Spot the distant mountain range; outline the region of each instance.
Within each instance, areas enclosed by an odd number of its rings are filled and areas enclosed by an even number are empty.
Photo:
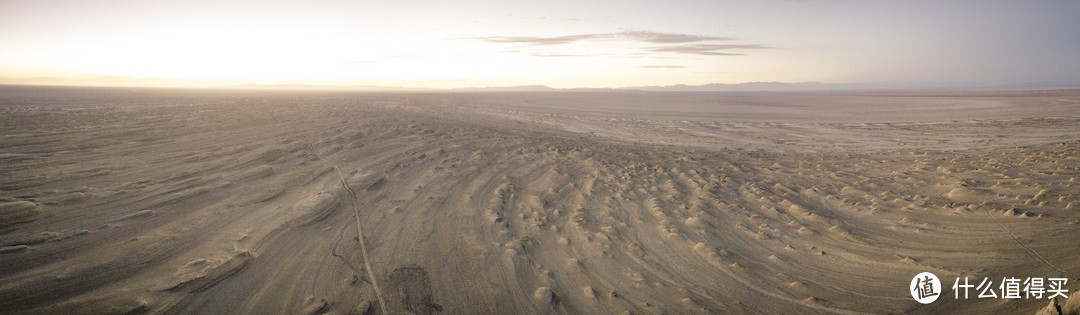
[[[701,85],[644,86],[621,88],[646,91],[687,91],[710,92],[735,91],[839,91],[843,90],[856,91],[915,90],[953,90],[960,89],[983,90],[1013,89],[1052,88],[1070,88],[1079,86],[1075,85],[1052,83],[1021,84],[1005,85],[995,85],[949,82],[882,82],[860,83],[837,83],[803,82],[794,83],[780,82],[749,82],[736,84],[726,84],[716,83]]]
[[[621,89],[651,91],[698,91],[702,92],[723,91],[806,91],[835,89],[840,88],[835,84],[829,84],[818,82],[801,82],[797,83],[775,82],[746,82],[748,83],[730,84],[715,83],[700,85],[688,85],[682,84],[666,86],[649,86],[627,87]]]

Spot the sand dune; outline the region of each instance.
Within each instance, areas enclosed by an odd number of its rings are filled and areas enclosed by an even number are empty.
[[[1049,300],[953,299],[951,293],[928,306],[913,301],[907,287],[913,275],[930,270],[950,285],[955,277],[1068,277],[1070,293],[1080,288],[1080,91],[1039,94],[883,95],[804,93],[658,93],[636,92],[431,93],[252,92],[0,87],[0,199],[0,313],[373,313],[406,311],[416,313],[898,313],[1035,313]],[[355,222],[364,232],[363,253]]]

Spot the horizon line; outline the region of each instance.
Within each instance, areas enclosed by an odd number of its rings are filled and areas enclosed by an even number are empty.
[[[264,91],[269,90],[288,91],[393,92],[477,92],[490,91],[494,92],[591,91],[703,92],[753,92],[784,91],[799,92],[832,91],[954,91],[1048,90],[1080,89],[1080,83],[1058,83],[1054,82],[1034,83],[988,84],[950,82],[921,82],[899,81],[831,83],[811,81],[801,82],[759,81],[736,83],[723,83],[654,85],[611,87],[552,87],[542,84],[534,84],[495,86],[476,86],[445,88],[427,87],[414,87],[389,85],[286,83],[245,83],[204,86],[157,85],[89,84],[14,83],[0,83],[0,86],[94,88],[211,90]]]

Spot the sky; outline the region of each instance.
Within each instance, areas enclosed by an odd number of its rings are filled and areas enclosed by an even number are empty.
[[[536,85],[564,88],[591,88],[757,82],[812,82],[835,83],[888,82],[934,82],[985,85],[1080,85],[1080,1],[860,1],[716,1],[494,1],[344,1],[332,0],[286,1],[0,0],[0,84],[101,85],[201,87],[247,84],[271,84],[443,88]]]

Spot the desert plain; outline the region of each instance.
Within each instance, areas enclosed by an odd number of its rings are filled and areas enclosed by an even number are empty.
[[[809,92],[647,92],[643,91],[415,92],[254,91],[0,86],[0,313],[74,314],[196,313],[417,314],[687,314],[1036,313],[1051,303],[1046,299],[954,298],[953,279],[992,280],[995,287],[1006,277],[1066,278],[1069,295],[1080,289],[1080,90]],[[919,304],[911,295],[910,281],[919,272],[932,272],[942,280],[941,296],[932,304]],[[1056,298],[1059,311],[1080,310],[1080,298]]]

